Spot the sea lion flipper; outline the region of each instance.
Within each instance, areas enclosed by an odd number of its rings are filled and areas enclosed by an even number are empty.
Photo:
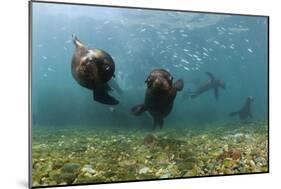
[[[113,91],[112,87],[108,84],[105,84],[104,87],[105,90],[108,91]]]
[[[154,117],[153,122],[154,120],[153,126],[154,124],[154,128],[155,130],[156,126],[159,126],[161,130],[163,128],[164,122],[163,118],[159,117]]]
[[[103,104],[110,105],[116,105],[120,102],[114,98],[108,94],[108,93],[105,88],[95,88],[93,91],[94,100],[99,102]]]
[[[173,86],[177,91],[181,91],[183,89],[184,85],[184,83],[182,79],[180,79],[176,81],[173,85]]]
[[[134,106],[131,110],[134,115],[137,116],[141,115],[141,114],[147,110],[147,107],[143,104],[138,105]]]
[[[214,94],[217,101],[219,98],[219,91],[218,87],[215,87],[214,90]]]
[[[213,80],[214,82],[215,78],[213,74],[209,72],[205,72],[210,78],[212,82]]]
[[[85,45],[79,40],[75,34],[72,34],[73,42],[75,44],[76,48],[85,48]]]

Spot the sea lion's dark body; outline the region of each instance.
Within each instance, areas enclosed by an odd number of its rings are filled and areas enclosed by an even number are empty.
[[[95,100],[101,103],[110,105],[114,105],[118,104],[118,101],[109,95],[106,91],[111,89],[106,83],[114,76],[115,66],[114,61],[108,53],[103,50],[99,49],[91,49],[87,48],[84,44],[75,37],[74,42],[76,49],[72,59],[71,71],[74,78],[80,85],[86,88],[93,90],[94,96],[94,100]]]
[[[134,107],[132,109],[133,114],[137,116],[142,114],[144,111],[148,111],[153,118],[154,122],[154,129],[158,124],[162,128],[164,123],[163,119],[168,116],[171,111],[173,107],[173,103],[177,93],[177,91],[181,91],[183,87],[183,81],[181,80],[176,81],[173,85],[173,78],[170,73],[165,70],[161,69],[157,69],[152,71],[145,82],[147,83],[147,87],[144,104],[141,104]]]
[[[234,116],[239,114],[240,120],[244,120],[248,118],[248,117],[252,117],[251,109],[251,105],[253,101],[253,97],[252,96],[248,96],[250,97],[247,97],[243,106],[241,109],[235,112],[230,113],[229,116]]]
[[[212,89],[214,89],[214,93],[217,101],[219,97],[219,88],[225,88],[225,85],[223,81],[218,79],[214,77],[214,75],[209,72],[206,72],[206,73],[210,78],[207,82],[197,88],[195,92],[192,93],[191,97],[194,98],[198,96],[203,93]]]
[[[145,104],[147,108],[149,113],[155,118],[160,117],[164,118],[165,117],[171,112],[173,106],[173,102],[176,96],[176,89],[172,89],[166,93],[154,93],[150,90],[149,89],[146,91],[145,100]]]

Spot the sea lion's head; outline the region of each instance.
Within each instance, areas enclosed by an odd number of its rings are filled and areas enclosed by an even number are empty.
[[[85,55],[81,57],[80,64],[83,65],[96,64],[94,63],[98,60],[97,59],[94,53],[93,52],[88,50],[89,51],[86,51]]]
[[[106,82],[110,80],[114,74],[115,69],[115,65],[112,58],[106,52],[99,49],[89,49],[81,60],[81,64],[83,65],[94,66],[99,70],[97,71],[99,76],[102,81]]]
[[[173,78],[171,74],[165,70],[163,69],[155,69],[157,70],[153,70],[148,77],[145,82],[147,83],[147,88],[152,90],[156,92],[159,91],[167,91],[171,89],[172,88]]]
[[[92,48],[92,49],[88,48],[73,34],[73,41],[76,48],[73,56],[71,64],[71,68],[72,74],[74,78],[80,85],[93,91],[93,99],[98,102],[108,105],[116,105],[120,102],[108,94],[107,90],[111,89],[106,83],[114,76],[115,66],[114,62],[112,58],[108,53],[101,49]]]

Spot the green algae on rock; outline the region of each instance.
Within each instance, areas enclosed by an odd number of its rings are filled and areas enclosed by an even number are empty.
[[[234,126],[218,125],[215,127],[207,127],[199,131],[192,128],[168,128],[159,132],[149,133],[139,130],[130,131],[122,130],[117,131],[108,129],[101,130],[79,129],[79,131],[74,128],[67,130],[40,130],[40,128],[35,129],[36,136],[33,140],[32,151],[32,172],[33,186],[45,186],[90,183],[97,183],[150,179],[188,177],[212,175],[248,173],[264,172],[268,172],[268,151],[267,130],[266,123],[261,122],[253,125],[243,124]]]

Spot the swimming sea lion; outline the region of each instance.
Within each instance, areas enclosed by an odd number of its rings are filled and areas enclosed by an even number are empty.
[[[229,116],[234,116],[238,114],[239,114],[240,120],[244,120],[249,117],[253,118],[251,117],[253,117],[251,111],[251,105],[253,101],[253,97],[252,96],[248,96],[246,99],[246,100],[242,108],[239,110],[235,112],[230,113]]]
[[[99,49],[90,49],[85,46],[76,36],[73,36],[73,41],[76,47],[76,49],[72,59],[72,63],[71,68],[74,79],[82,86],[89,89],[93,90],[93,94],[94,100],[99,102],[103,104],[112,105],[116,105],[119,103],[116,99],[109,95],[107,91],[109,91],[112,89],[106,83],[114,76],[115,66],[114,62],[112,58],[108,53],[103,50]]]
[[[221,80],[217,79],[214,75],[209,72],[205,72],[209,77],[210,79],[205,83],[199,87],[196,91],[191,94],[191,98],[194,98],[203,93],[209,90],[214,89],[214,94],[216,98],[217,101],[219,97],[219,88],[221,88],[225,89],[225,83]]]
[[[154,69],[149,75],[145,82],[147,85],[147,87],[144,104],[137,105],[131,109],[132,113],[137,116],[141,115],[143,112],[148,111],[153,118],[154,130],[158,124],[162,128],[164,123],[163,119],[171,112],[173,105],[174,100],[178,91],[181,91],[183,88],[183,80],[179,79],[173,85],[173,78],[171,74],[167,71],[163,69]]]

